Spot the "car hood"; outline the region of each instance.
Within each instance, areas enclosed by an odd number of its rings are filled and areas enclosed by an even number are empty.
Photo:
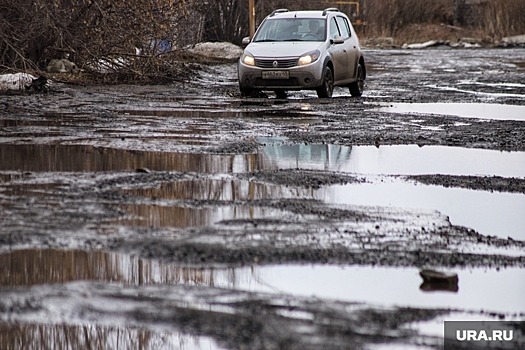
[[[298,57],[308,52],[317,49],[325,43],[323,42],[296,42],[288,41],[286,42],[265,42],[261,43],[253,42],[248,45],[245,50],[252,54],[253,56],[258,57],[278,58],[279,57]]]

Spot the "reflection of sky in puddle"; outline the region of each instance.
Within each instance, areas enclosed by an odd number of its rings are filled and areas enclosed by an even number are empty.
[[[456,271],[459,278],[459,289],[457,293],[444,291],[426,292],[419,289],[422,281],[416,268],[362,267],[353,266],[349,267],[315,265],[311,266],[292,265],[290,266],[268,266],[240,269],[236,273],[238,277],[236,288],[245,290],[287,293],[297,295],[368,303],[389,306],[399,306],[447,308],[457,308],[477,311],[482,310],[489,311],[494,310],[507,313],[525,312],[525,300],[522,295],[525,288],[525,269],[505,269],[498,271],[494,270],[474,269]],[[216,278],[216,285],[220,286],[220,280]]]
[[[83,280],[118,283],[129,286],[138,285],[197,285],[240,290],[273,293],[283,293],[299,296],[324,298],[344,301],[369,303],[374,305],[449,308],[463,310],[504,312],[510,315],[525,312],[525,300],[522,296],[525,289],[525,269],[510,268],[498,270],[481,268],[457,269],[450,271],[458,274],[458,291],[424,291],[420,288],[423,282],[417,268],[319,265],[276,265],[233,268],[202,268],[182,267],[155,260],[142,259],[123,254],[96,252],[48,250],[24,250],[0,255],[0,285],[4,288],[68,282]],[[75,263],[75,268],[70,267],[71,262]]]
[[[494,235],[505,238],[509,236],[521,240],[525,240],[525,194],[491,192],[417,184],[391,179],[387,180],[383,179],[370,183],[358,185],[341,185],[331,186],[327,192],[319,192],[324,200],[330,202],[361,205],[388,206],[411,208],[434,209],[448,216],[452,224],[469,227],[483,234]]]
[[[491,150],[441,146],[430,146],[404,145],[375,147],[371,146],[355,146],[351,147],[332,145],[270,145],[265,148],[264,152],[266,156],[270,158],[269,163],[274,163],[276,167],[291,169],[315,169],[331,171],[340,171],[364,174],[407,175],[437,174],[454,175],[518,177],[525,178],[525,152],[506,152]]]
[[[382,146],[378,148],[371,146],[358,146],[350,147],[331,145],[268,145],[264,153],[270,158],[269,162],[280,168],[322,169],[332,171],[340,171],[365,174],[400,175],[435,174],[516,177],[525,178],[525,152],[504,152],[488,150],[438,146]],[[435,209],[450,217],[451,222],[456,225],[462,225],[476,230],[480,233],[525,240],[525,196],[520,194],[492,192],[424,185],[393,179],[388,180],[377,178],[371,183],[330,186],[317,192],[317,197],[327,202],[364,205]]]
[[[492,104],[480,103],[388,103],[379,108],[379,111],[406,114],[425,114],[448,115],[463,117],[500,120],[512,120],[525,121],[525,106],[517,105]]]

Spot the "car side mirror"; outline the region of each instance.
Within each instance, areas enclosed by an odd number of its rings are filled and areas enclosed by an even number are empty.
[[[249,44],[251,42],[251,38],[248,36],[249,37],[244,37],[242,40],[242,45],[246,45],[245,46]]]
[[[344,39],[339,35],[337,35],[331,40],[332,44],[340,44],[344,43]]]

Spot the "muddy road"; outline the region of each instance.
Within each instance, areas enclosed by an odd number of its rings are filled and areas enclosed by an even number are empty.
[[[192,82],[167,86],[76,86],[54,83],[49,94],[0,96],[0,349],[84,348],[213,349],[442,349],[444,320],[525,320],[525,49],[487,49],[465,50],[434,49],[430,50],[367,50],[368,76],[364,97],[352,99],[347,89],[336,88],[333,99],[317,99],[315,92],[291,92],[287,99],[278,99],[270,92],[267,97],[243,99],[237,91],[235,64],[199,65]],[[458,283],[425,283],[418,273],[425,268],[458,275]]]

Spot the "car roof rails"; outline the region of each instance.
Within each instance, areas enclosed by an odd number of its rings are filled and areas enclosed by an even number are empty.
[[[277,9],[273,11],[270,15],[270,17],[272,17],[276,14],[280,13],[289,12],[289,10],[284,8],[280,8],[282,9]]]
[[[322,15],[325,16],[327,12],[340,12],[338,8],[332,7],[331,8],[327,8],[323,11]]]

